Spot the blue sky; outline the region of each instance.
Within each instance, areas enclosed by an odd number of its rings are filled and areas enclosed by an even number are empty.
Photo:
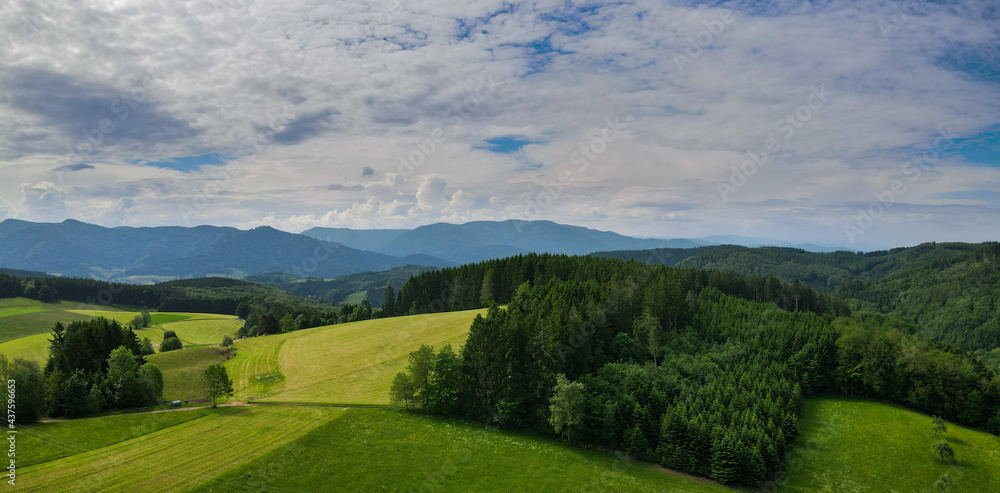
[[[92,1],[53,3],[9,2],[0,6],[0,28],[11,35],[0,47],[0,216],[40,221],[75,219],[109,225],[267,225],[294,232],[317,226],[376,228],[411,227],[441,221],[544,219],[644,236],[687,237],[728,234],[817,243],[903,245],[931,240],[1000,240],[1000,12],[993,1],[900,2],[811,1],[524,1],[330,2],[299,0],[168,4],[139,0],[128,6]]]
[[[146,161],[136,160],[126,161],[126,163],[156,167],[188,173],[201,170],[205,166],[216,166],[225,164],[227,159],[222,155],[217,153],[194,156],[190,156],[178,157],[162,161]]]

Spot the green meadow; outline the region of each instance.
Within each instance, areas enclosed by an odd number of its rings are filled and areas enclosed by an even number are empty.
[[[66,323],[76,320],[91,319],[90,315],[82,313],[99,307],[92,305],[65,301],[46,303],[26,298],[5,298],[0,300],[0,344],[9,341],[28,336],[50,332],[55,323],[59,322]],[[108,313],[119,313],[109,309]]]
[[[789,455],[788,480],[780,490],[784,492],[926,492],[946,472],[955,481],[950,493],[970,492],[975,493],[1000,491],[1000,437],[949,423],[947,431],[936,438],[932,430],[932,417],[895,405],[843,397],[826,397],[807,400],[800,421],[800,436]],[[930,449],[932,443],[943,438],[955,449],[955,462],[943,463],[932,455]]]
[[[371,320],[310,329],[237,341],[237,356],[227,362],[230,375],[237,384],[237,400],[253,399],[278,402],[356,404],[389,404],[388,393],[392,378],[407,365],[409,353],[426,344],[438,347],[450,343],[457,350],[464,342],[473,318],[486,310],[465,311]]]
[[[356,492],[383,491],[429,491],[452,492],[488,491],[519,492],[552,491],[593,491],[651,493],[657,492],[698,493],[734,491],[708,481],[668,473],[651,465],[631,461],[607,451],[586,450],[565,445],[557,440],[528,433],[501,431],[467,423],[421,416],[393,410],[367,409],[348,409],[344,415],[323,425],[261,458],[260,463],[246,464],[197,488],[196,492],[224,492],[252,485],[256,490]]]
[[[204,398],[201,382],[201,375],[209,365],[225,363],[226,358],[221,349],[213,347],[190,347],[179,350],[147,356],[147,361],[158,366],[162,372],[164,379],[163,400],[167,401],[180,400],[199,400]]]

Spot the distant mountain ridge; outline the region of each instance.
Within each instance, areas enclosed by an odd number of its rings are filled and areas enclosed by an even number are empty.
[[[424,254],[461,264],[533,252],[576,255],[584,255],[599,251],[660,248],[693,248],[707,243],[683,239],[650,239],[625,236],[617,233],[561,224],[549,221],[530,221],[509,220],[505,221],[479,221],[460,224],[436,223],[409,230],[356,230],[341,228],[313,228],[301,234],[325,241],[333,241],[355,248],[362,248],[385,254],[403,255]]]
[[[437,223],[410,229],[360,230],[342,228],[314,228],[297,235],[266,227],[245,230],[229,227],[204,226],[190,227],[125,227],[107,228],[74,220],[57,223],[36,223],[8,218],[0,224],[0,268],[27,270],[57,275],[94,278],[140,283],[209,276],[240,278],[259,274],[279,273],[322,279],[364,272],[384,271],[403,266],[445,267],[529,253],[584,255],[600,252],[669,249],[680,257],[686,257],[688,250],[719,244],[715,240],[754,243],[770,241],[765,239],[725,236],[702,239],[640,238],[548,221],[479,221],[462,224]],[[833,249],[816,245],[802,245],[810,251],[829,251]]]
[[[130,227],[106,228],[73,220],[56,223],[37,223],[10,219],[0,223],[0,267],[37,271],[66,276],[91,277],[113,280],[127,280],[131,277],[183,278],[213,276],[241,277],[272,272],[283,272],[301,276],[330,277],[360,272],[379,271],[412,264],[440,267],[453,265],[449,262],[424,255],[401,257],[360,250],[266,227],[249,230],[215,226],[134,228]]]

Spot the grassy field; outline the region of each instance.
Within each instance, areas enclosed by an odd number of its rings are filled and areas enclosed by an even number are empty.
[[[409,353],[425,343],[437,347],[450,343],[457,349],[463,344],[474,316],[486,310],[466,311],[371,320],[310,329],[283,334],[237,341],[238,355],[227,363],[230,374],[237,384],[237,400],[254,399],[280,402],[300,402],[354,404],[385,404],[389,402],[388,391],[393,377],[406,366]]]
[[[48,357],[49,345],[51,337],[49,333],[42,333],[11,340],[0,344],[0,353],[7,355],[9,359],[22,358],[35,361],[43,366]]]
[[[56,322],[68,323],[75,320],[89,319],[89,316],[78,311],[100,308],[96,306],[73,302],[60,302],[46,303],[25,298],[5,298],[0,300],[0,343],[38,334],[50,332]],[[110,310],[109,313],[118,313]]]
[[[195,490],[201,492],[221,492],[250,483],[261,490],[271,487],[286,491],[428,491],[451,492],[487,491],[509,492],[570,491],[645,492],[718,492],[733,491],[710,482],[672,475],[648,465],[620,459],[610,452],[585,450],[567,446],[556,440],[522,433],[499,431],[475,425],[414,415],[398,411],[371,409],[349,409],[343,417],[325,424],[263,457],[260,464],[247,464]]]
[[[136,437],[104,446],[82,437],[99,435],[95,428],[106,426],[101,422],[114,417],[38,425],[32,428],[38,435],[62,424],[65,444],[78,444],[80,452],[73,455],[20,468],[18,476],[19,491],[186,491],[243,464],[252,463],[260,467],[258,459],[275,449],[300,437],[344,412],[336,409],[307,407],[256,408],[234,407],[208,411],[183,411],[163,414],[168,415],[201,412],[206,414],[166,427],[148,426],[148,432]],[[137,417],[155,420],[165,419],[156,414],[138,415]],[[47,453],[44,449],[38,455]]]
[[[155,325],[135,331],[139,337],[149,337],[155,345],[162,341],[163,333],[167,330],[173,330],[184,345],[193,345],[220,344],[225,335],[235,336],[237,331],[243,326],[243,322],[234,316],[202,314],[157,313],[151,315]],[[162,318],[181,317],[173,321],[163,322],[156,324],[158,316]]]
[[[147,361],[157,365],[163,373],[164,380],[163,399],[167,401],[180,400],[195,400],[204,398],[201,386],[201,375],[208,366],[225,362],[226,358],[220,351],[212,347],[192,347],[165,353],[158,353],[147,357]]]
[[[179,412],[121,415],[89,419],[40,424],[21,428],[18,435],[19,465],[24,467],[54,460],[98,449],[135,438],[188,421],[205,416],[212,411],[201,409]]]
[[[931,429],[932,417],[894,405],[837,397],[807,399],[799,425],[801,433],[789,462],[789,481],[778,491],[787,492],[918,492],[929,491],[931,486],[946,471],[956,483],[949,493],[1000,491],[1000,437],[948,423],[948,432],[942,435],[956,451],[956,464],[944,464],[931,455],[930,446],[936,440]]]
[[[120,310],[110,307],[67,302],[44,303],[26,298],[0,299],[0,352],[11,358],[20,357],[44,363],[47,357],[51,329],[56,322],[68,323],[75,320],[84,320],[103,316],[126,324],[137,316],[139,312]],[[149,337],[154,344],[159,344],[166,330],[174,330],[185,346],[219,344],[225,335],[234,336],[243,323],[234,316],[209,314],[181,313],[152,313],[151,318],[154,325],[135,331],[139,337]]]

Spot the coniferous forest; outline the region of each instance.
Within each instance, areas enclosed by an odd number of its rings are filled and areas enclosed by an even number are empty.
[[[558,435],[571,442],[626,450],[631,456],[726,483],[755,485],[775,476],[789,445],[798,434],[797,419],[803,397],[827,392],[887,400],[995,433],[1000,432],[1000,380],[969,352],[916,334],[916,327],[899,318],[870,312],[851,312],[845,302],[800,283],[717,271],[675,268],[602,258],[528,255],[425,273],[411,279],[401,292],[401,302],[413,311],[450,310],[490,306],[489,314],[474,321],[466,344],[456,357],[450,347],[422,350],[412,354],[409,370],[397,376],[392,393],[395,400],[420,405],[427,411],[503,426],[527,427]]]

